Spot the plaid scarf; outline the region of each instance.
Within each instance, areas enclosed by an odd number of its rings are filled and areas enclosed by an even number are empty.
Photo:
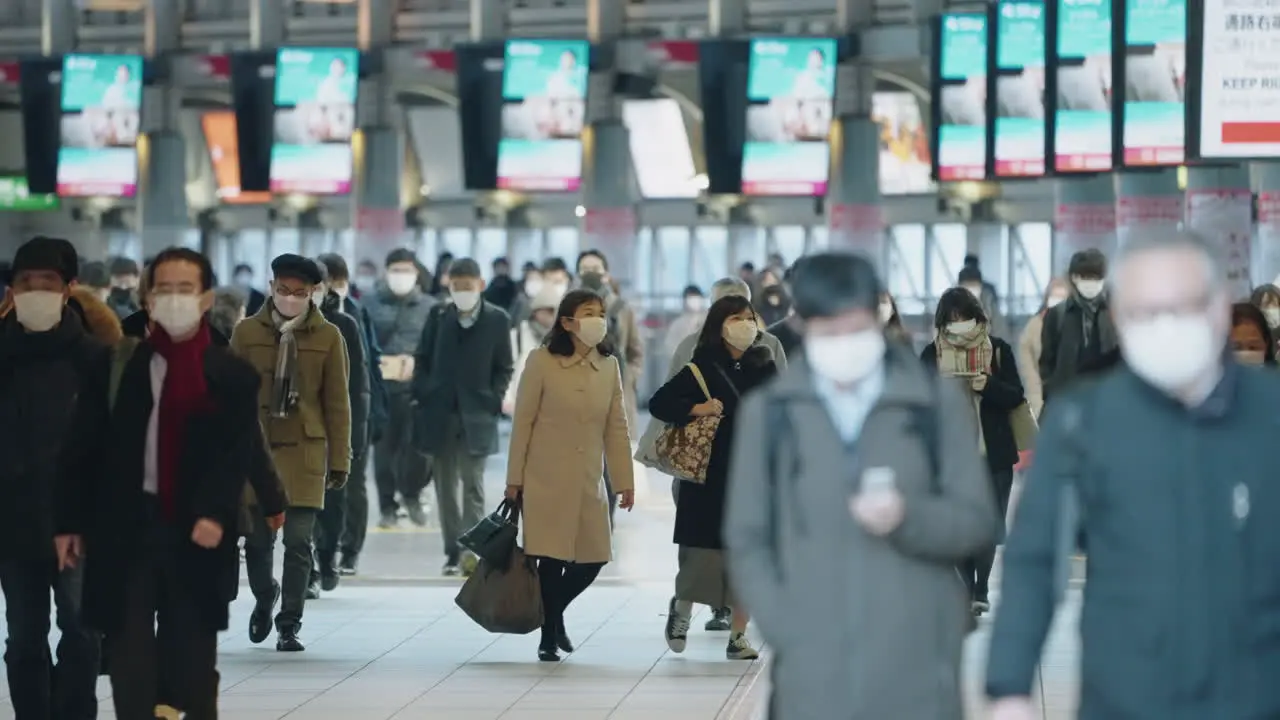
[[[950,333],[945,329],[939,330],[935,344],[938,373],[944,377],[959,376],[965,378],[965,387],[969,392],[977,421],[979,451],[986,456],[985,438],[981,422],[981,396],[972,390],[967,378],[977,374],[993,375],[993,347],[989,334],[989,325],[979,323],[971,331],[961,334]]]

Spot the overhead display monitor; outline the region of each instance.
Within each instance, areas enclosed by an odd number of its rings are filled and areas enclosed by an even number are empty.
[[[941,181],[960,181],[983,180],[986,176],[986,106],[988,49],[987,16],[982,14],[944,14],[940,19],[935,78],[936,149],[934,153],[937,179]]]
[[[502,86],[503,93],[502,132],[498,149],[497,184],[499,188],[529,191],[576,191],[581,187],[582,165],[582,139],[589,68],[589,42],[582,40],[508,40],[505,47]]]
[[[27,179],[22,176],[0,176],[0,211],[37,211],[58,209],[60,200],[56,194],[30,193],[28,187]]]
[[[826,193],[830,170],[830,135],[835,87],[836,40],[828,38],[759,38],[751,41],[747,81],[746,143],[743,150],[742,193],[748,195],[799,196],[822,196]]]
[[[353,174],[351,139],[355,124],[355,104],[357,96],[359,71],[359,52],[349,48],[283,48],[278,51],[275,77],[273,137],[270,167],[270,189],[278,193],[343,194],[351,190]]]
[[[918,98],[912,92],[880,91],[873,94],[872,116],[879,126],[880,139],[879,166],[879,187],[882,195],[897,195],[931,193],[937,189],[930,176],[931,166],[929,141]]]
[[[269,203],[273,197],[270,192],[242,191],[240,187],[240,163],[235,112],[230,110],[206,112],[201,118],[202,126],[210,156],[211,165],[217,188],[217,196],[221,202],[229,204],[250,204]]]
[[[1185,154],[1186,0],[1129,0],[1125,5],[1123,36],[1124,44],[1122,99],[1122,160],[1126,166],[1162,166],[1183,164]]]
[[[996,55],[997,71],[994,76],[993,166],[995,176],[1002,178],[1039,177],[1045,173],[1046,130],[1044,94],[1045,84],[1045,9],[1043,0],[1001,0],[996,7]]]
[[[138,179],[136,142],[140,125],[143,59],[135,55],[102,55],[70,54],[63,58],[61,97],[60,145],[58,157],[57,190],[60,196],[98,196],[131,197],[136,194]]]
[[[1199,87],[1199,98],[1190,98],[1196,102],[1194,129],[1198,130],[1195,146],[1198,157],[1209,159],[1280,158],[1280,38],[1280,5],[1221,1],[1203,3],[1190,15],[1200,28],[1199,82],[1191,82],[1192,88]]]
[[[1113,166],[1112,0],[1050,0],[1056,3],[1056,61],[1054,66],[1056,89],[1053,105],[1054,169],[1057,173],[1108,172]]]
[[[683,113],[677,101],[670,98],[629,99],[622,102],[623,120],[629,132],[632,162],[641,194],[645,199],[692,199],[698,197],[701,190]]]

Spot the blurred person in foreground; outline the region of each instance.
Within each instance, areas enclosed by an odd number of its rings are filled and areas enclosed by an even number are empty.
[[[1280,548],[1274,519],[1280,512],[1273,457],[1259,450],[1275,440],[1275,408],[1280,405],[1280,375],[1238,363],[1228,350],[1231,299],[1225,269],[1208,240],[1183,231],[1172,236],[1130,239],[1115,260],[1112,307],[1124,363],[1068,391],[1048,406],[1029,477],[1004,554],[1002,592],[989,651],[986,684],[995,720],[1031,720],[1042,716],[1031,700],[1034,679],[1057,602],[1065,591],[1075,536],[1082,535],[1090,557],[1080,622],[1081,696],[1077,716],[1083,720],[1243,719],[1280,717],[1280,643],[1276,643],[1275,619],[1280,616]]]
[[[1235,303],[1231,309],[1231,318],[1230,345],[1236,359],[1240,364],[1258,366],[1273,366],[1277,365],[1276,354],[1276,346],[1265,316],[1257,307],[1249,303]]]
[[[975,440],[978,432],[971,404],[951,385],[934,379],[909,349],[886,341],[878,310],[883,289],[871,263],[861,256],[825,252],[804,259],[796,268],[792,299],[806,324],[804,353],[773,382],[745,398],[738,412],[724,530],[730,572],[738,594],[768,643],[779,650],[772,671],[771,720],[959,720],[964,717],[960,670],[963,641],[972,622],[967,591],[955,565],[993,544],[999,526],[987,473]]]
[[[1071,293],[1071,284],[1063,278],[1052,278],[1048,284],[1041,307],[1037,313],[1029,319],[1022,332],[1017,347],[1019,367],[1023,379],[1026,397],[1034,414],[1038,417],[1043,409],[1043,384],[1039,370],[1039,364],[1042,352],[1042,334],[1045,315],[1055,307],[1068,299]]]

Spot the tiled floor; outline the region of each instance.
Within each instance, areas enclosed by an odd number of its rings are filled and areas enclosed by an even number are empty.
[[[675,558],[669,535],[673,513],[668,482],[656,477],[642,483],[637,511],[619,518],[619,559],[568,613],[568,626],[579,651],[556,666],[535,661],[536,636],[493,636],[475,627],[452,603],[459,582],[437,577],[441,558],[438,534],[428,531],[372,532],[361,576],[307,606],[303,637],[309,650],[296,656],[275,653],[272,640],[261,646],[250,645],[245,631],[250,604],[247,588],[233,608],[233,628],[221,642],[222,718],[234,720],[757,720],[768,664],[725,661],[725,634],[704,634],[698,617],[684,655],[670,654],[661,636]],[[1060,622],[1045,660],[1045,718],[1068,719],[1074,706],[1076,650],[1073,611]],[[986,629],[971,638],[966,669],[971,718],[985,718],[978,694]],[[500,462],[493,463],[488,480],[494,498],[501,482]],[[0,700],[0,720],[13,718],[8,705]],[[106,700],[100,717],[113,718]],[[109,685],[101,683],[100,697],[109,696]]]

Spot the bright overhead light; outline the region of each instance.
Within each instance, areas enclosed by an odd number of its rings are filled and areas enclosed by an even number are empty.
[[[584,205],[578,205],[575,209],[575,215],[580,218],[585,217],[587,211]]]

